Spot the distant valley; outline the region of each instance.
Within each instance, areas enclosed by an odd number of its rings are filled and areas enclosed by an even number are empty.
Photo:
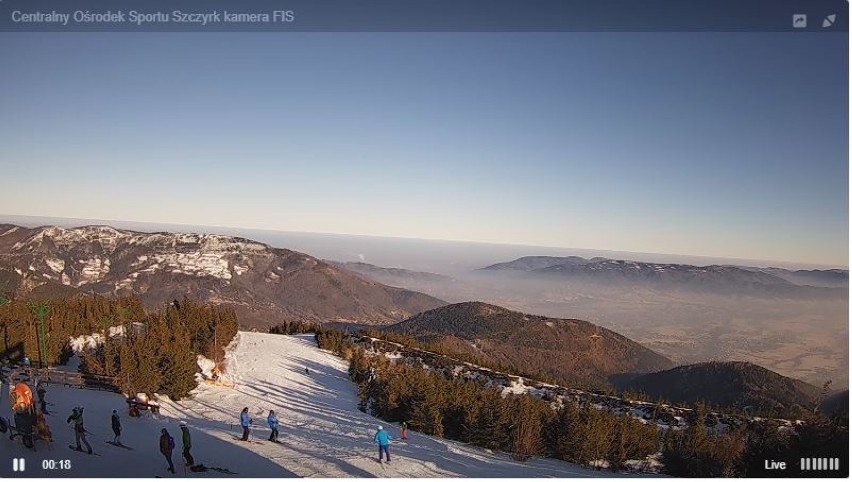
[[[379,281],[383,280],[389,284],[444,283],[451,285],[458,281],[451,277],[427,272],[423,272],[399,268],[386,268],[362,262],[350,262],[326,261],[326,262],[347,270],[363,275],[368,278]]]
[[[570,256],[528,256],[462,273],[431,272],[378,266],[364,262],[323,261],[312,256],[234,236],[170,233],[145,233],[102,226],[28,228],[0,224],[0,289],[24,296],[53,297],[92,292],[103,294],[137,294],[148,306],[158,306],[184,295],[234,307],[245,326],[264,327],[285,320],[295,320],[390,325],[449,304],[479,301],[537,317],[578,320],[600,326],[604,333],[619,333],[668,361],[647,371],[712,361],[748,361],[783,375],[819,385],[830,378],[836,390],[848,386],[847,308],[848,272],[844,270],[801,270],[719,265],[705,267]],[[507,360],[516,355],[500,354],[499,342],[492,340],[484,345],[446,333],[430,333],[430,338],[455,336],[458,347],[475,353],[487,348]],[[599,378],[615,369],[602,368],[596,373],[586,365],[584,374]]]
[[[482,299],[481,295],[474,285],[469,284],[461,277],[451,276],[434,273],[398,268],[382,267],[362,262],[349,262],[329,261],[329,263],[357,274],[367,279],[379,282],[387,285],[425,293],[448,302],[461,302]]]
[[[361,271],[362,275],[388,284],[426,293],[452,303],[479,300],[518,311],[557,318],[573,318],[587,320],[622,334],[669,358],[679,365],[714,361],[749,361],[782,374],[818,385],[831,378],[834,388],[848,387],[847,300],[848,288],[839,286],[848,275],[848,270],[799,270],[719,265],[708,268],[667,263],[642,263],[601,258],[529,256],[452,276],[452,284],[431,281],[431,274],[422,276],[407,271],[404,277],[377,266]],[[554,268],[586,265],[576,277],[571,270]],[[677,287],[672,279],[683,280],[684,287]],[[601,274],[595,274],[593,267],[600,267]]]

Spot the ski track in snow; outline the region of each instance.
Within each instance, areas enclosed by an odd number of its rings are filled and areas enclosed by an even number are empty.
[[[610,477],[624,475],[605,471],[594,471],[554,459],[535,458],[525,463],[514,461],[511,456],[452,441],[429,437],[410,430],[408,440],[400,441],[398,428],[357,410],[357,388],[348,378],[346,361],[317,348],[312,335],[283,336],[241,331],[227,356],[227,371],[236,384],[235,389],[201,384],[191,398],[177,402],[163,399],[160,417],[147,414],[138,419],[129,418],[122,395],[117,394],[51,386],[46,399],[55,404],[48,419],[54,438],[54,444],[37,443],[35,452],[0,436],[0,444],[9,457],[27,457],[27,476],[57,477],[64,476],[168,477],[165,460],[158,451],[159,429],[166,427],[177,442],[173,457],[178,477],[184,477],[179,421],[186,421],[193,437],[192,453],[198,464],[229,469],[239,475],[230,475],[214,471],[202,473],[187,472],[188,477],[496,477]],[[64,447],[74,441],[73,431],[64,423],[73,406],[85,406],[84,419],[92,446],[101,458],[78,453]],[[378,424],[386,426],[391,437],[391,464],[379,465],[373,437]],[[104,443],[113,438],[109,420],[113,408],[119,410],[123,426],[122,441],[136,450],[130,451]],[[241,434],[238,415],[245,406],[253,419],[252,438],[263,444],[239,442],[233,438]],[[73,468],[67,472],[41,470],[41,459],[71,459]],[[270,442],[266,416],[272,408],[279,418],[280,444]],[[0,464],[0,477],[12,477],[11,464]],[[9,405],[0,407],[0,415],[11,417]]]

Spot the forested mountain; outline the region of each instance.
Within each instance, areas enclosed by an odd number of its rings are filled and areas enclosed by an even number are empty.
[[[746,362],[709,362],[682,366],[663,371],[641,375],[619,384],[619,388],[640,391],[652,398],[660,397],[677,403],[692,404],[700,401],[722,407],[749,407],[754,410],[794,413],[797,408],[812,409],[820,392],[820,388],[798,380],[786,377],[754,364]]]
[[[649,372],[672,367],[673,363],[668,359],[616,333],[582,320],[559,319],[514,312],[498,306],[477,302],[468,302],[450,305],[425,312],[387,328],[388,331],[410,335],[419,341],[449,345],[454,352],[464,352],[489,358],[502,365],[509,365],[524,371],[544,374],[566,383],[590,383],[605,384],[609,375],[627,372]]]

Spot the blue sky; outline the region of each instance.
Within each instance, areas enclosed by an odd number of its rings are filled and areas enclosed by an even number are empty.
[[[846,34],[797,33],[585,34],[0,34],[0,163],[3,173],[0,213],[474,241],[848,265],[848,90]]]

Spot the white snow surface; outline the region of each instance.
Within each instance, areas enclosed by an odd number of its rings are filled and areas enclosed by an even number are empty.
[[[107,257],[103,259],[96,257],[84,260],[79,260],[80,268],[80,280],[74,285],[78,287],[88,283],[98,283],[110,270],[110,261]]]
[[[228,373],[237,384],[235,388],[201,384],[190,399],[177,402],[161,398],[162,413],[157,418],[147,413],[139,418],[129,418],[123,395],[55,386],[48,387],[47,401],[53,404],[48,419],[55,441],[49,445],[38,440],[35,452],[5,437],[0,437],[4,455],[27,458],[27,476],[44,477],[170,477],[158,448],[160,429],[167,428],[177,444],[173,455],[178,477],[449,477],[610,477],[627,475],[587,469],[561,461],[536,457],[525,463],[514,461],[511,456],[452,441],[434,438],[410,431],[407,441],[399,441],[399,431],[391,427],[391,464],[379,465],[373,437],[377,424],[392,425],[358,411],[356,387],[348,378],[346,361],[317,348],[312,335],[290,336],[240,332],[226,358]],[[91,443],[99,457],[71,451],[66,446],[73,441],[73,431],[64,423],[73,406],[85,406],[84,419]],[[179,422],[186,421],[193,437],[193,454],[198,464],[229,469],[239,475],[229,475],[218,472],[184,473]],[[240,431],[238,419],[242,407],[248,407],[253,420],[253,439],[262,443],[245,443],[234,439]],[[104,443],[113,438],[109,420],[113,409],[119,410],[123,427],[122,440],[132,451]],[[275,409],[280,421],[280,445],[265,440],[270,432],[264,421],[269,409]],[[42,471],[41,459],[71,459],[72,471]],[[11,464],[0,464],[0,477],[13,477]],[[0,414],[8,419],[12,415],[8,404],[2,404]]]
[[[69,340],[70,347],[74,353],[79,354],[85,351],[93,350],[95,349],[104,342],[104,335],[101,333],[95,333],[91,335],[83,335],[71,338]]]
[[[190,275],[201,276],[208,275],[224,279],[231,279],[232,276],[228,268],[228,262],[221,253],[210,253],[194,252],[192,253],[159,253],[152,255],[151,259],[154,263],[151,267],[163,265],[166,269],[170,269],[174,273],[182,273]]]
[[[199,353],[197,356],[197,364],[199,368],[199,372],[205,377],[210,378],[212,377],[212,371],[216,365],[214,361],[209,359]]]
[[[217,235],[185,233],[142,233],[116,229],[106,226],[87,226],[69,229],[52,226],[40,229],[28,238],[17,243],[12,247],[13,255],[29,254],[40,250],[48,241],[61,250],[87,245],[95,246],[82,258],[66,261],[56,258],[48,258],[45,263],[51,277],[57,275],[63,284],[77,287],[102,282],[110,272],[110,258],[119,251],[130,246],[148,246],[153,254],[139,256],[131,263],[129,277],[117,283],[116,289],[131,286],[134,277],[142,273],[166,272],[200,277],[209,276],[228,281],[234,277],[229,263],[239,260],[242,264],[233,266],[234,274],[241,275],[250,270],[252,262],[244,263],[248,256],[272,256],[273,252],[268,245],[239,238]],[[18,228],[13,228],[0,235],[5,236]],[[29,271],[38,271],[34,266],[30,266]]]
[[[51,270],[57,273],[61,273],[65,268],[65,261],[61,259],[55,258],[46,258],[46,263]]]
[[[76,337],[69,338],[69,343],[70,347],[75,354],[80,354],[87,350],[92,350],[104,343],[105,335],[102,332],[89,335],[83,335]],[[109,339],[120,338],[124,337],[126,328],[123,324],[118,326],[113,326],[108,328]],[[132,330],[138,334],[146,329],[143,323],[135,322],[132,325]]]

